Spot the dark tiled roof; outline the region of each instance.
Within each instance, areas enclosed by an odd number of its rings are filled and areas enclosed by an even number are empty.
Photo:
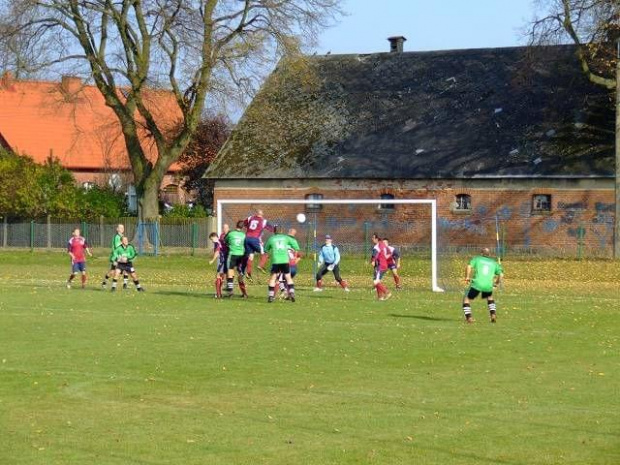
[[[249,107],[207,174],[210,178],[373,178],[378,179],[465,178],[476,176],[614,176],[614,112],[610,92],[590,83],[581,72],[571,45],[532,49],[525,47],[429,52],[385,53],[365,55],[336,55],[308,57],[305,66],[298,63],[280,63]]]

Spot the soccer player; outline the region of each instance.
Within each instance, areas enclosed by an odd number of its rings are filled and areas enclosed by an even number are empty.
[[[84,290],[87,278],[85,252],[92,257],[92,254],[88,244],[85,238],[81,236],[81,232],[79,228],[75,228],[72,233],[72,237],[69,239],[67,249],[71,259],[71,264],[72,266],[71,273],[66,284],[67,288],[71,289],[71,283],[79,271],[81,274],[81,286]]]
[[[288,289],[289,297],[292,302],[295,302],[295,296],[294,283],[291,275],[289,263],[289,248],[299,252],[299,246],[297,241],[289,231],[289,235],[278,233],[276,226],[273,229],[274,234],[270,237],[265,246],[265,250],[269,255],[271,259],[271,273],[268,285],[268,302],[273,302],[275,298],[275,285],[278,274],[284,274]]]
[[[114,252],[121,244],[125,229],[123,224],[118,224],[116,228],[116,233],[112,239],[110,256],[109,257],[110,264],[110,268],[105,275],[101,285],[104,290],[106,288],[108,279],[114,277],[116,273],[116,264],[112,259]],[[123,273],[123,288],[126,289],[128,284],[128,275],[125,273]]]
[[[323,283],[322,278],[328,271],[332,271],[336,280],[345,291],[349,293],[349,288],[346,281],[341,278],[339,266],[341,258],[338,247],[334,245],[330,235],[326,235],[324,245],[322,245],[319,251],[319,269],[316,275],[316,286],[314,289],[315,292],[319,292],[323,290]]]
[[[395,284],[396,289],[398,290],[402,289],[400,276],[398,271],[401,266],[401,260],[400,253],[398,249],[394,247],[389,245],[389,238],[383,238],[384,243],[388,249],[390,256],[388,260],[388,268],[392,273]]]
[[[121,240],[121,245],[114,250],[113,256],[113,260],[116,264],[116,268],[111,289],[112,292],[116,291],[118,279],[121,273],[125,273],[131,276],[138,292],[143,292],[144,290],[139,281],[133,264],[133,261],[137,255],[136,251],[133,245],[129,244],[129,241],[127,237],[123,236]]]
[[[497,319],[496,310],[496,305],[492,294],[494,289],[501,281],[503,277],[503,271],[501,265],[494,259],[490,257],[490,249],[485,247],[481,250],[481,254],[472,258],[466,268],[465,282],[469,286],[465,294],[463,301],[463,309],[466,323],[474,323],[471,309],[470,300],[474,299],[480,294],[483,299],[487,298],[487,302],[491,323],[495,323]]]
[[[212,264],[217,260],[216,274],[215,287],[216,291],[215,298],[222,298],[222,285],[227,276],[227,270],[226,266],[227,256],[227,250],[218,235],[214,232],[209,235],[209,239],[214,243],[214,251],[212,259],[208,263]]]
[[[236,229],[228,233],[225,237],[225,243],[228,250],[227,265],[227,286],[226,284],[227,297],[233,296],[235,271],[237,273],[237,279],[243,298],[247,298],[248,296],[244,280],[244,270],[246,261],[245,250],[245,233],[243,232],[244,224],[244,220],[239,220],[236,225]]]
[[[292,280],[294,279],[297,273],[297,265],[301,258],[301,252],[289,246],[288,252],[289,258],[289,268]],[[286,295],[287,300],[290,299],[290,293],[288,289],[286,279],[284,274],[280,273],[278,277],[279,286],[282,296]],[[296,234],[296,229],[292,228],[288,230],[288,235],[295,238]]]
[[[374,269],[373,276],[373,286],[375,287],[377,294],[379,300],[388,300],[392,295],[381,281],[389,266],[389,261],[391,257],[388,247],[376,233],[372,237],[373,245],[374,243],[372,254],[371,263]]]
[[[262,210],[257,210],[254,215],[247,217],[244,221],[244,226],[246,229],[245,246],[245,254],[247,257],[247,263],[246,274],[250,280],[251,279],[252,267],[255,253],[259,253],[261,256],[258,267],[260,271],[265,271],[264,267],[265,267],[268,256],[264,252],[261,237],[264,229],[273,231],[273,227],[263,216]]]

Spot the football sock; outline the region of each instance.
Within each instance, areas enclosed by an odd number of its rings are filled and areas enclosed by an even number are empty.
[[[279,287],[280,291],[285,291],[287,286],[286,287],[286,283],[282,278],[279,282]]]
[[[463,306],[463,310],[465,317],[471,316],[471,308],[470,304],[467,303],[466,305],[464,302]]]
[[[226,287],[227,292],[232,294],[234,287],[234,281],[233,283],[234,278],[227,278],[227,282]]]
[[[340,286],[343,288],[347,288],[347,282],[344,280],[340,280],[342,281],[339,281]]]
[[[489,300],[488,303],[488,309],[491,315],[496,313],[496,306],[495,301],[491,300]]]
[[[239,281],[239,287],[241,291],[243,296],[247,296],[248,295],[246,290],[246,286],[244,281]]]
[[[381,283],[379,283],[375,285],[375,287],[377,294],[377,295],[380,299],[383,293]]]
[[[260,256],[259,267],[264,269],[268,259],[268,254],[263,254]]]
[[[81,281],[82,285],[85,285],[87,279],[86,275],[83,274],[81,277]]]
[[[116,289],[118,281],[115,277],[112,281],[112,289]]]
[[[322,288],[323,283],[321,279],[318,279],[316,285],[317,288]]]
[[[133,281],[137,289],[140,289],[141,287],[140,282],[139,284],[139,280],[135,280]]]
[[[399,286],[400,284],[400,277],[398,275],[394,275],[393,277],[396,285]]]
[[[74,279],[75,275],[73,274],[72,273],[69,277],[67,282],[69,283]]]
[[[128,276],[126,275],[124,275],[123,280],[124,287],[127,287],[128,283]]]
[[[288,292],[289,296],[290,296],[294,298],[295,294],[294,284],[292,283],[290,284],[288,284]]]
[[[219,297],[221,297],[222,286],[223,282],[222,277],[218,276],[215,281],[216,295]]]
[[[253,259],[248,258],[246,266],[245,272],[247,275],[251,275],[252,271],[252,269]]]
[[[275,295],[275,286],[268,286],[268,296],[269,298],[273,298]]]

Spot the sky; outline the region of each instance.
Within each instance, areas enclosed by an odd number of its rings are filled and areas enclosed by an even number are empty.
[[[316,50],[317,54],[369,53],[390,51],[387,37],[403,35],[407,38],[404,47],[404,51],[415,51],[499,47],[525,45],[527,40],[523,35],[523,29],[532,18],[534,10],[534,0],[343,0],[343,8],[348,14],[340,19],[338,24],[322,33],[320,37],[320,43]]]

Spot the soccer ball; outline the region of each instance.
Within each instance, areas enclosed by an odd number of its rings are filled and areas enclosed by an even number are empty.
[[[297,221],[300,223],[304,223],[306,220],[306,215],[303,213],[298,213],[296,217]]]

